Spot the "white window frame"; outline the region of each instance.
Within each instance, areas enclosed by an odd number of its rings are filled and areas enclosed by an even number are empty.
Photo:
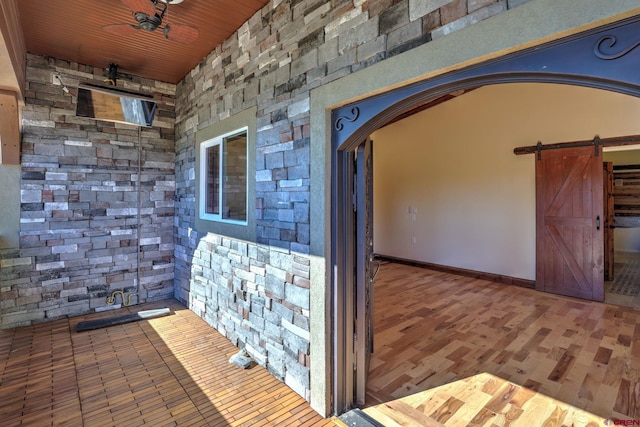
[[[204,220],[245,226],[248,225],[249,203],[249,152],[248,154],[250,133],[248,125],[234,130],[204,141],[200,144],[200,154],[199,201],[199,219]],[[224,157],[224,142],[226,138],[237,135],[245,133],[247,139],[245,156],[246,160],[245,170],[247,175],[245,186],[245,220],[238,220],[223,218],[222,213],[223,187]],[[220,180],[220,190],[218,196],[219,198],[220,214],[211,214],[206,212],[206,202],[207,185],[206,181],[207,173],[207,157],[206,153],[207,149],[216,145],[220,146],[220,162],[219,166]]]

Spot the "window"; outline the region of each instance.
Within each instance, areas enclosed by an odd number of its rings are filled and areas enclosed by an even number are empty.
[[[256,171],[257,107],[250,107],[196,131],[195,138],[195,211],[194,226],[199,233],[210,233],[248,241],[256,241],[257,230],[256,225]]]
[[[248,128],[246,127],[203,142],[200,146],[200,172],[200,219],[243,224],[247,224],[247,209],[248,199],[247,180],[248,164],[247,159],[248,137]]]

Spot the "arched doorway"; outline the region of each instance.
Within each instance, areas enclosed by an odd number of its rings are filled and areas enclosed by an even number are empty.
[[[371,221],[366,192],[369,170],[366,160],[369,156],[367,137],[375,130],[401,115],[418,107],[436,103],[457,92],[500,83],[527,82],[559,83],[607,90],[640,97],[640,77],[636,71],[640,68],[639,42],[637,35],[640,31],[640,19],[633,18],[489,61],[408,86],[333,110],[332,115],[332,147],[331,152],[332,186],[331,204],[332,220],[332,244],[334,328],[334,407],[337,411],[364,402],[371,331],[369,327],[372,308],[369,303],[372,272],[369,241],[361,236],[368,236]]]

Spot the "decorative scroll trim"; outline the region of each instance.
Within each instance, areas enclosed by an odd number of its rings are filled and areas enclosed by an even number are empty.
[[[357,107],[352,107],[350,111],[351,116],[347,115],[342,115],[338,117],[335,123],[335,129],[338,131],[342,131],[344,127],[344,125],[343,121],[345,120],[351,122],[355,122],[358,118],[360,114],[360,109]]]
[[[617,59],[627,54],[639,46],[640,46],[640,40],[628,48],[623,50],[616,53],[612,53],[608,54],[604,52],[602,48],[604,44],[606,44],[605,48],[610,49],[614,47],[617,42],[617,38],[613,35],[605,35],[598,40],[594,48],[594,52],[596,56],[604,60],[610,60]]]

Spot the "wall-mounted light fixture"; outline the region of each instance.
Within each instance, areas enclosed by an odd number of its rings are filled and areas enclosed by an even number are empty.
[[[55,74],[54,77],[59,81],[63,91],[66,94],[70,94],[70,90],[68,88],[64,83],[60,74]]]
[[[117,86],[118,74],[118,65],[114,63],[109,63],[109,64],[106,70],[108,74],[107,73],[107,78],[104,79],[104,82],[109,84],[113,86]]]

